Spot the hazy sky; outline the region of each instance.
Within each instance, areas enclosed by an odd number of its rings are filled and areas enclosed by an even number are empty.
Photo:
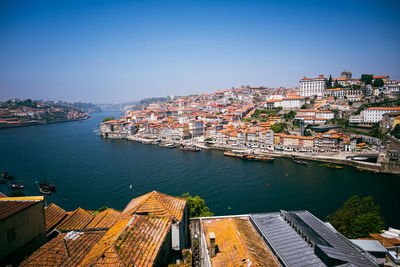
[[[138,100],[149,96],[185,95],[193,93],[209,92],[241,85],[296,86],[301,76],[317,76],[321,73],[338,76],[344,68],[352,70],[354,77],[359,77],[361,73],[386,74],[395,79],[400,79],[400,1],[351,1],[249,1],[118,1],[84,0],[80,1],[0,0],[0,99],[25,98],[108,103]]]

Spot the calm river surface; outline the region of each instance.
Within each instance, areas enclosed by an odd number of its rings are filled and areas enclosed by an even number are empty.
[[[17,182],[24,184],[26,195],[39,195],[35,182],[42,179],[44,172],[48,181],[57,185],[57,192],[46,199],[48,203],[54,202],[68,211],[80,207],[90,210],[94,210],[106,205],[116,209],[123,209],[131,199],[153,190],[172,195],[180,195],[185,192],[201,196],[216,215],[241,214],[270,211],[307,209],[322,219],[328,214],[337,209],[352,195],[372,196],[379,205],[388,226],[400,228],[400,202],[398,197],[400,186],[400,176],[377,174],[348,167],[339,170],[326,168],[314,162],[307,166],[298,165],[287,159],[276,159],[273,163],[244,161],[238,159],[224,157],[222,153],[217,151],[203,151],[196,153],[164,148],[121,140],[111,140],[103,139],[93,132],[104,117],[111,115],[118,116],[115,112],[93,113],[91,118],[83,122],[73,122],[0,130],[0,169],[7,168],[10,173],[17,176]],[[9,187],[0,184],[0,192],[9,193]]]

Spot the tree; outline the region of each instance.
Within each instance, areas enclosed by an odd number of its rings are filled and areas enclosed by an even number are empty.
[[[304,109],[308,108],[307,107],[307,106],[308,105],[304,104],[299,108]]]
[[[210,212],[208,207],[206,206],[205,205],[205,200],[196,195],[197,196],[192,196],[188,193],[184,193],[180,198],[186,199],[187,201],[189,213],[189,217],[206,217],[213,216],[214,214]]]
[[[109,121],[114,120],[114,117],[107,117],[103,119],[103,123]]]
[[[363,74],[362,73],[360,81],[361,80],[364,84],[369,85],[367,84],[372,84],[373,76],[373,74]]]
[[[397,124],[390,133],[390,134],[394,136],[395,138],[400,139],[400,124]]]
[[[295,117],[296,113],[295,111],[289,111],[289,112],[284,114],[284,118],[289,121],[290,120],[291,120]]]
[[[272,129],[274,133],[278,133],[282,132],[287,128],[287,124],[285,123],[276,123],[277,124],[273,124],[271,127],[271,131]]]
[[[372,85],[374,87],[382,87],[384,85],[384,81],[380,78],[376,78],[378,79],[375,79]]]
[[[380,216],[379,206],[375,205],[372,197],[366,197],[361,199],[357,196],[353,196],[345,202],[342,208],[327,216],[326,220],[332,224],[335,228],[337,230],[348,238],[359,238],[368,237],[372,233],[379,233],[384,227],[384,219]]]
[[[330,74],[330,76],[326,83],[326,88],[328,89],[332,88],[332,77]]]

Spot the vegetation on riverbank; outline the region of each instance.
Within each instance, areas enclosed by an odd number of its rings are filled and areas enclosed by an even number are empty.
[[[184,193],[179,197],[187,200],[188,207],[189,213],[189,218],[194,217],[209,217],[214,215],[205,204],[205,200],[196,195],[197,196],[192,196],[188,193]]]
[[[341,208],[326,217],[326,220],[332,224],[332,226],[342,234],[348,238],[363,238],[367,237],[372,233],[379,233],[383,229],[385,224],[383,218],[380,214],[379,206],[374,203],[372,197],[365,197],[361,199],[357,196],[353,196],[345,202]]]

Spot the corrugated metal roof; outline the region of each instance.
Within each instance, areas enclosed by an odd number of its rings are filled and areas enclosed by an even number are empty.
[[[265,214],[253,214],[249,216],[262,235],[267,243],[276,252],[283,263],[288,266],[326,266],[314,253],[314,249],[299,235],[297,233],[280,215],[280,213],[267,213]]]
[[[313,215],[307,211],[297,211],[295,212],[286,212],[290,217],[295,220],[297,225],[303,230],[305,230],[305,235],[310,237],[313,242],[332,259],[339,259],[347,263],[356,265],[357,266],[378,266],[369,260],[365,257],[357,250],[355,248],[349,240],[337,232],[334,232],[330,229],[321,221]],[[322,241],[313,238],[315,234],[319,235],[325,242],[320,242]],[[309,228],[305,228],[306,225]]]
[[[366,257],[361,250],[357,250],[351,242],[336,231],[334,231],[324,223],[307,211],[292,211],[290,212],[282,211],[278,213],[257,214],[251,215],[252,220],[266,241],[277,253],[284,264],[290,266],[309,266],[314,265],[319,266],[347,264],[355,266],[378,266]]]

